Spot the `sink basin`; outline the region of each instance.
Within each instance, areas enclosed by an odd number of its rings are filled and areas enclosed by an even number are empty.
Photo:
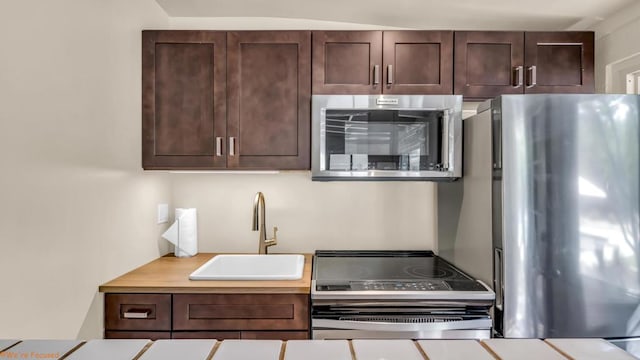
[[[297,254],[276,254],[268,255],[246,254],[230,254],[228,255],[218,255],[214,257],[206,263],[190,274],[189,279],[194,280],[297,280],[302,278],[304,263],[304,256]]]

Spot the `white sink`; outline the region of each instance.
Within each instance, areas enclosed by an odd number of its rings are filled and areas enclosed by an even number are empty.
[[[302,278],[304,263],[304,256],[297,254],[276,254],[268,255],[246,254],[230,254],[228,255],[218,255],[214,257],[206,263],[190,274],[189,279],[194,280],[297,280]]]

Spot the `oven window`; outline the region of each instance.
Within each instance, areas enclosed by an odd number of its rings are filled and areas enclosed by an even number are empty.
[[[397,170],[410,171],[435,170],[441,162],[442,123],[445,113],[441,110],[335,110],[327,109],[325,123],[325,169],[332,171]]]

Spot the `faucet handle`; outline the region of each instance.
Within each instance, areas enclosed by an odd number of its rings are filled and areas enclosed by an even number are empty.
[[[275,226],[273,228],[273,237],[272,239],[275,243],[277,240],[277,234],[278,228],[279,227]]]

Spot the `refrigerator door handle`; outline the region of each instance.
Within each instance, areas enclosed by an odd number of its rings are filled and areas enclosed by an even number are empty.
[[[496,296],[495,305],[497,309],[502,311],[503,309],[504,293],[503,264],[502,249],[496,248],[494,250],[494,284],[495,292]]]

